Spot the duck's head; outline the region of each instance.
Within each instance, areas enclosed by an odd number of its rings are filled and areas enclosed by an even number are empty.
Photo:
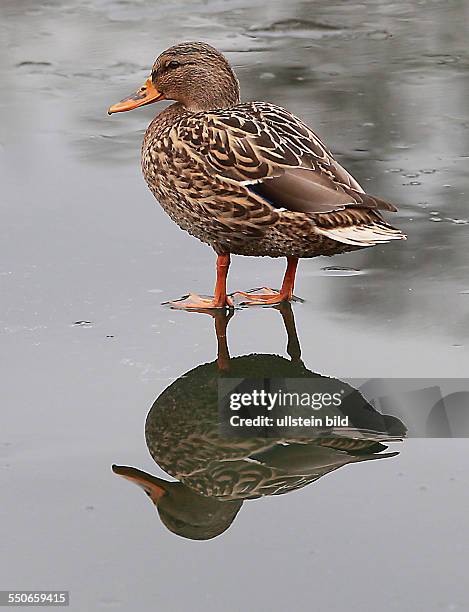
[[[242,505],[243,501],[221,501],[212,497],[207,497],[199,494],[180,482],[170,482],[147,473],[134,467],[112,465],[113,472],[138,485],[148,496],[157,508],[161,520],[166,527],[175,534],[189,539],[200,540],[205,540],[213,538],[224,532],[231,524]]]
[[[109,114],[126,111],[161,100],[173,100],[179,102],[188,110],[197,111],[229,107],[239,102],[239,84],[237,78],[225,57],[217,50],[208,44],[201,42],[185,42],[172,47],[163,52],[154,62],[151,73],[143,86],[136,92],[109,108]]]

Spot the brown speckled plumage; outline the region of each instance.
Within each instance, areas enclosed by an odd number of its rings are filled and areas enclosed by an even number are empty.
[[[155,62],[150,80],[131,100],[140,100],[139,105],[159,99],[169,99],[177,101],[155,117],[147,129],[142,148],[142,169],[147,184],[165,211],[184,230],[213,247],[219,255],[237,254],[242,255],[299,258],[335,254],[406,237],[382,218],[380,210],[395,211],[395,207],[379,198],[366,194],[358,183],[334,158],[315,133],[298,118],[283,108],[266,102],[239,103],[239,82],[224,56],[205,43],[184,43],[166,50]],[[111,113],[134,108],[136,104],[127,105],[111,107]],[[291,279],[281,297],[289,299],[293,283]],[[153,99],[144,100],[151,88]]]
[[[156,116],[146,131],[142,149],[142,167],[146,182],[166,212],[181,228],[214,247],[216,251],[245,255],[313,257],[319,255],[330,255],[361,246],[348,244],[324,235],[317,230],[376,225],[378,242],[403,236],[383,221],[378,209],[396,210],[393,206],[364,193],[360,186],[335,160],[317,136],[299,119],[281,107],[264,102],[229,104],[228,108],[212,108],[195,112],[177,102]],[[323,199],[310,202],[310,210],[288,210],[288,202],[282,203],[282,180],[288,170],[302,170],[306,177],[305,188],[310,189],[310,183],[320,186]],[[269,181],[277,181],[276,202],[256,190],[256,185],[264,185]],[[191,51],[202,55],[207,45],[191,44]],[[175,47],[163,55],[181,56]],[[227,86],[229,100],[233,100],[231,89]],[[319,199],[314,189],[312,195]]]

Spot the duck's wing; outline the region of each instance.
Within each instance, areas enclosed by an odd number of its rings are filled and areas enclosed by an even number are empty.
[[[208,463],[205,470],[199,470],[185,477],[184,482],[205,496],[209,492],[220,499],[251,499],[263,496],[284,494],[301,488],[317,480],[323,476],[348,464],[393,457],[400,453],[396,452],[381,453],[388,448],[385,444],[369,441],[361,441],[360,452],[353,452],[354,441],[349,441],[350,451],[344,450],[346,441],[339,441],[336,448],[333,440],[326,440],[325,446],[321,440],[306,442],[279,442],[271,445],[266,449],[242,458],[223,458]]]
[[[205,206],[222,231],[228,230],[231,236],[241,235],[242,239],[261,236],[268,227],[283,219],[294,224],[296,219],[311,222],[311,231],[342,243],[362,247],[404,238],[403,233],[384,222],[379,210],[396,211],[395,206],[381,199],[365,193],[359,184],[334,158],[315,133],[298,118],[284,109],[265,102],[253,102],[230,108],[184,116],[171,128],[168,139],[172,157],[181,160],[180,167],[188,171],[188,181],[193,185],[196,177],[199,182],[193,201],[193,206]]]
[[[259,195],[275,209],[303,213],[327,213],[351,208],[396,211],[395,207],[382,199],[366,194],[356,180],[338,163],[315,133],[298,118],[281,107],[262,102],[253,102],[234,107],[185,117],[172,128],[171,135],[172,144],[205,165],[210,172],[222,179],[248,188],[251,192]]]

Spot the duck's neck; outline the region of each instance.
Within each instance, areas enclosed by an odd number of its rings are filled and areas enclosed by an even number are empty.
[[[239,85],[234,73],[231,73],[230,79],[222,80],[221,84],[217,83],[213,88],[208,86],[201,92],[199,91],[197,96],[182,103],[183,102],[176,102],[166,108],[155,117],[148,127],[145,136],[144,145],[147,138],[158,138],[164,130],[174,124],[183,115],[192,114],[203,111],[208,111],[218,109],[229,108],[239,103],[240,99]]]
[[[190,89],[185,97],[182,101],[187,112],[192,112],[209,111],[217,109],[223,109],[232,107],[240,102],[240,93],[238,81],[234,73],[230,69],[229,73],[217,77],[213,82],[206,82],[203,87],[197,87],[197,89]]]
[[[180,102],[176,102],[167,107],[155,117],[148,127],[145,136],[145,141],[149,138],[158,138],[163,132],[167,128],[171,126],[183,115],[188,115],[203,111],[208,111],[218,109],[229,108],[239,103],[239,89],[237,81],[233,81],[233,87],[228,89],[223,89],[222,92],[211,91],[207,90],[207,96],[199,96],[197,104],[184,104]]]
[[[172,126],[181,116],[188,113],[188,112],[181,103],[175,102],[156,115],[148,127],[145,134],[144,143],[150,138],[159,138],[165,129]]]

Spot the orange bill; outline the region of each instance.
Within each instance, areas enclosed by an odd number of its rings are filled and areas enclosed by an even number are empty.
[[[113,105],[108,110],[108,114],[127,111],[164,99],[164,95],[156,89],[150,77],[139,90],[128,97]]]
[[[166,488],[169,483],[162,479],[158,478],[139,469],[128,466],[123,466],[113,465],[112,468],[113,472],[140,486],[151,498],[155,504],[157,501],[166,494]]]

